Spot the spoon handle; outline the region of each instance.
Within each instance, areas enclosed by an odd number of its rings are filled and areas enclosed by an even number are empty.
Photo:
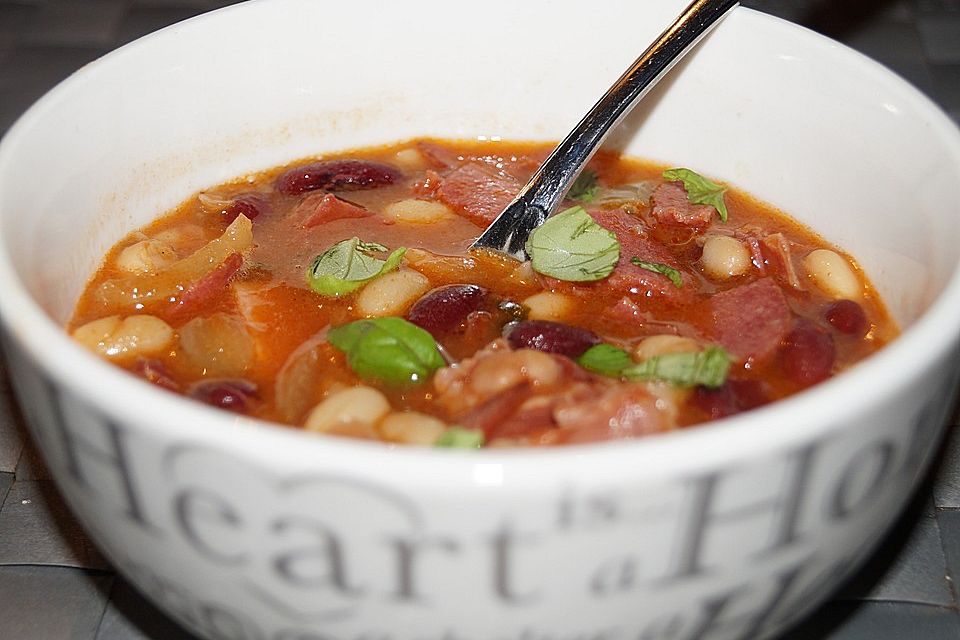
[[[552,152],[516,197],[474,243],[472,247],[481,247],[501,251],[522,259],[526,258],[524,246],[531,232],[551,215],[584,167],[609,133],[660,78],[702,38],[717,21],[738,4],[738,0],[694,0],[624,73]]]

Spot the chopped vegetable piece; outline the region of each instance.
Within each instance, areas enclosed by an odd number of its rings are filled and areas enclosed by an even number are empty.
[[[613,377],[619,377],[622,371],[633,363],[629,353],[609,344],[603,343],[591,347],[577,359],[578,364],[590,371]]]
[[[460,427],[452,427],[443,432],[437,439],[434,444],[438,447],[455,448],[481,448],[484,444],[485,439],[483,430],[477,429],[468,429]]]
[[[690,387],[700,385],[712,388],[719,387],[724,383],[733,359],[723,348],[714,346],[698,353],[673,353],[651,358],[623,370],[620,375],[630,380],[661,380],[685,387]]]
[[[390,250],[381,244],[363,242],[357,236],[335,244],[316,257],[307,273],[307,281],[315,292],[327,296],[341,296],[355,291],[373,279],[398,267],[407,248],[397,248],[384,260],[369,256],[370,252],[384,253]]]
[[[578,282],[600,280],[610,275],[619,260],[620,245],[614,233],[602,227],[580,206],[575,206],[555,215],[534,231],[524,247],[531,258],[533,268],[536,272],[562,280]]]
[[[132,275],[103,281],[95,292],[96,299],[107,309],[125,308],[131,310],[142,311],[163,305],[173,306],[181,303],[185,294],[192,290],[193,286],[217,269],[235,254],[244,254],[253,244],[252,224],[248,217],[241,214],[229,225],[219,237],[212,240],[189,256],[155,272]]]
[[[578,177],[570,188],[567,195],[569,199],[580,201],[586,203],[590,202],[594,200],[600,188],[598,184],[598,177],[596,173],[589,169],[585,169]]]
[[[682,182],[687,193],[688,200],[692,203],[710,205],[716,208],[722,222],[726,222],[728,218],[728,213],[724,199],[724,193],[728,190],[691,170],[684,168],[675,168],[664,171],[662,175],[665,180]]]
[[[646,270],[662,274],[668,277],[675,287],[680,288],[683,286],[682,274],[677,270],[663,263],[644,261],[637,257],[631,257],[631,263]]]
[[[357,321],[331,329],[328,333],[328,341],[346,355],[348,364],[355,373],[365,380],[380,381],[391,384],[418,384],[424,382],[437,369],[444,366],[445,362],[438,349],[437,344],[428,332],[405,320],[395,316]]]

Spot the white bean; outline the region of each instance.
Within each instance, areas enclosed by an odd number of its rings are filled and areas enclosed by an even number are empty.
[[[699,343],[691,338],[669,334],[662,334],[646,337],[634,347],[633,356],[635,360],[640,361],[663,355],[675,353],[695,353],[701,351],[701,347]]]
[[[851,299],[856,300],[862,296],[862,284],[848,261],[834,251],[823,249],[816,249],[808,254],[803,261],[803,265],[807,274],[816,286],[824,293],[836,299]]]
[[[96,320],[77,328],[72,335],[81,344],[95,353],[113,360],[121,361],[144,355],[157,355],[171,346],[174,339],[173,329],[164,321],[154,316],[146,315],[134,315],[121,320],[119,316],[112,316]]]
[[[394,157],[394,164],[408,171],[416,171],[425,167],[425,159],[419,150],[415,148],[405,148],[397,152]]]
[[[430,289],[430,283],[428,279],[418,272],[411,269],[401,269],[383,275],[373,280],[362,289],[357,296],[355,311],[362,317],[379,317],[395,315],[402,315],[410,305]]]
[[[414,224],[427,224],[450,218],[455,215],[452,210],[442,203],[415,199],[407,199],[388,204],[383,211],[383,215],[399,223]]]
[[[125,247],[118,255],[115,263],[118,268],[129,273],[153,273],[177,261],[178,257],[173,248],[165,242],[154,239],[146,239]]]
[[[533,295],[523,300],[523,304],[527,307],[529,311],[528,318],[534,320],[543,320],[560,321],[567,315],[573,306],[573,302],[569,296],[562,294],[551,292],[542,292]]]
[[[561,377],[563,370],[553,357],[545,353],[529,349],[514,351],[504,351],[477,361],[469,379],[469,384],[472,391],[480,396],[487,397],[498,394],[522,382],[528,382],[534,386],[551,386]]]
[[[166,229],[155,234],[153,239],[157,241],[162,242],[170,246],[179,248],[186,251],[191,251],[204,243],[207,239],[203,228],[195,224],[188,224]]]
[[[715,278],[724,279],[745,274],[751,267],[751,255],[744,243],[732,237],[716,235],[708,236],[703,246],[703,251],[701,259],[701,263],[708,276]]]
[[[305,422],[305,429],[314,432],[361,437],[377,438],[376,425],[391,411],[388,399],[380,392],[368,386],[358,386],[344,389],[333,393],[313,408],[308,415]]]
[[[399,443],[429,446],[433,445],[439,436],[446,430],[447,426],[444,422],[432,416],[417,412],[394,412],[382,420],[379,426],[380,435],[386,440]]]

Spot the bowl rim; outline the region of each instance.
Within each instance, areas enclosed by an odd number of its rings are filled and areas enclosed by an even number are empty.
[[[710,461],[750,458],[840,430],[845,422],[918,379],[923,370],[947,354],[960,337],[960,261],[955,265],[942,290],[927,308],[893,342],[836,377],[771,405],[697,426],[641,438],[555,447],[457,451],[302,434],[300,429],[247,417],[239,417],[154,388],[79,347],[30,295],[14,267],[0,229],[0,319],[9,338],[28,353],[42,371],[72,393],[109,415],[126,416],[125,422],[140,431],[162,432],[162,436],[217,443],[256,458],[276,454],[286,458],[301,454],[319,462],[334,459],[354,469],[408,469],[425,465],[454,474],[477,464],[500,464],[553,478],[568,476],[584,466],[602,468],[609,477],[642,474],[673,474],[690,459],[699,467]],[[924,114],[960,174],[960,129],[931,99],[880,63],[809,29],[761,12],[740,7],[736,10],[768,29],[781,30],[782,35],[802,39],[807,47],[832,49],[831,54],[844,57]],[[120,47],[68,77],[28,109],[0,141],[0,175],[14,160],[14,151],[50,106],[91,69],[185,24],[178,23]],[[242,10],[241,4],[191,18],[187,22],[207,20],[219,12]],[[202,431],[190,428],[194,424],[203,424]]]

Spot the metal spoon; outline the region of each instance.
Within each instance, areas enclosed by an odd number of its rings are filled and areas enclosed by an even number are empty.
[[[624,73],[553,151],[515,198],[473,244],[473,248],[487,248],[510,254],[520,259],[527,258],[524,246],[531,232],[551,216],[577,177],[611,130],[620,122],[649,90],[728,12],[738,4],[738,0],[694,0]]]

